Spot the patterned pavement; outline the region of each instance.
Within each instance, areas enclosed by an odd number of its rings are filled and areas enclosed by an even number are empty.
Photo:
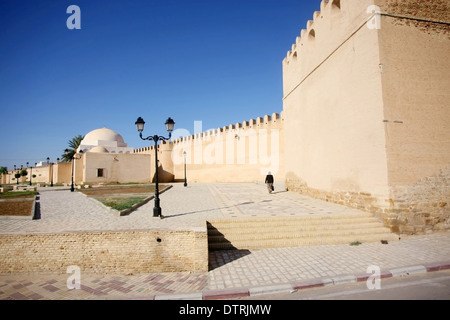
[[[80,274],[80,288],[73,288],[72,274],[42,273],[0,274],[0,299],[5,300],[149,299],[192,298],[201,299],[203,292],[276,285],[297,281],[348,274],[364,274],[369,266],[377,265],[383,270],[414,265],[450,261],[450,232],[427,235],[402,237],[400,241],[386,245],[379,243],[364,243],[358,246],[336,245],[267,249],[262,250],[220,251],[210,253],[210,271],[202,273],[116,274],[97,274],[85,272]],[[5,234],[15,233],[56,232],[82,230],[107,230],[132,229],[138,224],[142,228],[180,228],[200,226],[206,219],[273,216],[317,215],[355,212],[355,210],[282,190],[269,195],[264,184],[190,184],[187,188],[175,183],[172,188],[161,195],[161,205],[166,219],[152,219],[153,202],[151,201],[128,216],[118,217],[97,202],[80,194],[57,188],[42,190],[39,201],[40,220],[0,220],[0,233]]]

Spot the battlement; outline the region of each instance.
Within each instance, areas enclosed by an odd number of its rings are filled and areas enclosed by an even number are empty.
[[[374,4],[374,0],[322,0],[320,7],[320,11],[315,11],[311,20],[307,22],[306,27],[302,30],[283,61],[284,91],[284,96],[288,95],[299,83],[325,61],[353,34],[364,26],[374,13],[368,13],[368,8]]]
[[[435,29],[448,35],[449,16],[448,14],[450,7],[448,0],[435,0],[431,6],[429,1],[407,0],[322,0],[319,11],[315,11],[311,20],[306,23],[306,27],[302,30],[283,61],[284,98],[288,95],[315,70],[325,62],[330,60],[335,52],[343,45],[362,33],[364,37],[371,37],[374,43],[378,41],[378,30],[381,30],[381,16],[397,19],[400,23],[403,19],[408,23],[421,27],[425,33],[430,30],[430,24],[436,24]],[[374,25],[378,18],[379,26]]]
[[[153,152],[154,149],[155,151],[155,146],[153,145],[151,146],[144,147],[142,148],[135,149],[134,148],[133,153],[137,154],[140,153],[149,153]],[[163,146],[168,145],[168,142],[166,141],[161,141],[161,145],[159,146]]]
[[[247,121],[243,121],[242,123],[231,124],[227,126],[222,127],[205,131],[200,133],[196,133],[191,135],[172,140],[171,143],[174,145],[191,141],[201,141],[209,139],[213,137],[217,137],[226,134],[239,134],[240,132],[253,129],[254,130],[267,129],[265,130],[274,129],[281,129],[283,125],[284,116],[283,111],[279,113],[274,113],[271,115],[266,115],[263,117],[258,117],[255,119],[251,119]],[[154,151],[155,146],[150,146],[142,148],[136,149],[135,148],[134,153],[149,153]],[[166,145],[169,142],[163,141],[162,146]]]
[[[301,30],[300,35],[296,38],[296,42],[292,46],[283,62],[287,64],[297,59],[303,52],[308,53],[303,47],[313,47],[317,39],[321,39],[323,44],[337,41],[340,39],[335,39],[337,34],[341,34],[345,31],[351,30],[355,27],[360,27],[362,23],[366,23],[370,15],[366,10],[373,4],[374,0],[322,0],[320,7],[320,11],[315,11],[313,15],[313,19],[307,21],[306,28]],[[355,19],[361,17],[363,19]]]
[[[275,113],[271,115],[266,115],[263,117],[258,117],[255,119],[251,119],[248,121],[243,121],[242,123],[230,124],[230,125],[206,131],[177,139],[172,141],[173,144],[176,144],[188,141],[195,140],[201,140],[208,139],[212,137],[220,136],[224,134],[238,134],[239,132],[251,129],[257,130],[262,129],[280,129],[282,126],[283,116],[283,112],[279,113],[281,114]]]

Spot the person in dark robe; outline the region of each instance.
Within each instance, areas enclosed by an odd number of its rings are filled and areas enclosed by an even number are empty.
[[[270,171],[268,173],[265,179],[265,183],[267,186],[267,188],[270,194],[271,193],[274,191],[274,185],[273,187],[274,182],[274,178]]]

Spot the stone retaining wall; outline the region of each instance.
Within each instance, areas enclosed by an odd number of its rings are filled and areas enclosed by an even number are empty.
[[[288,190],[304,194],[322,200],[331,202],[372,213],[380,218],[386,227],[390,228],[394,232],[402,234],[422,234],[445,230],[450,230],[450,170],[441,170],[439,174],[434,176],[426,177],[413,184],[401,186],[391,186],[389,190],[389,195],[378,195],[367,192],[335,191],[329,191],[319,190],[308,187],[307,183],[298,178],[290,176],[286,180],[286,185]]]
[[[187,271],[200,272],[208,271],[208,253],[206,227],[193,230],[159,230],[82,232],[47,234],[0,234],[0,273],[35,272],[66,272],[68,266],[77,265],[81,270],[103,274],[110,273],[120,273],[131,274],[161,272],[183,272]]]

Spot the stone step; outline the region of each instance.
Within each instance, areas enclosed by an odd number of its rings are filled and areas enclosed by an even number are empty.
[[[209,236],[228,236],[244,234],[253,234],[281,233],[285,234],[294,233],[303,234],[308,233],[312,233],[320,231],[348,230],[369,229],[377,229],[383,226],[378,223],[368,222],[367,223],[349,224],[330,224],[322,225],[318,224],[312,225],[297,225],[293,224],[280,226],[262,225],[237,226],[234,228],[217,228],[212,226],[208,228],[208,232]]]
[[[209,243],[209,248],[211,251],[218,250],[254,250],[270,248],[288,247],[307,246],[322,245],[345,244],[350,244],[357,241],[361,243],[372,242],[379,242],[384,241],[391,242],[398,241],[398,236],[391,233],[390,234],[374,235],[351,235],[327,237],[314,237],[299,239],[301,238],[285,239],[269,239],[247,240],[243,241],[237,240],[230,242]]]
[[[288,219],[290,218],[269,218],[250,221],[238,220],[231,220],[226,222],[208,221],[207,226],[211,229],[229,230],[228,229],[234,230],[238,228],[249,228],[247,227],[263,228],[270,227],[268,228],[297,226],[308,226],[312,227],[317,226],[323,226],[330,225],[328,226],[346,225],[369,224],[377,224],[381,222],[375,217],[349,217],[338,219],[331,217],[319,217],[321,218],[311,219],[304,218],[302,219],[294,218]]]
[[[293,217],[280,217],[258,218],[249,218],[227,219],[221,219],[209,220],[208,222],[213,225],[219,225],[222,227],[230,226],[231,227],[235,226],[239,224],[253,224],[257,223],[261,224],[288,224],[297,222],[301,221],[311,223],[323,223],[324,220],[331,222],[335,221],[337,222],[345,220],[346,224],[349,221],[355,220],[356,221],[366,219],[369,221],[379,221],[373,215],[369,213],[362,212],[357,214],[351,213],[352,214],[329,215],[321,215]]]
[[[208,236],[210,243],[214,243],[218,242],[227,241],[231,242],[236,241],[266,239],[292,239],[315,238],[319,237],[320,238],[349,235],[357,237],[358,236],[388,234],[389,232],[388,228],[376,227],[372,227],[370,228],[366,228],[331,230],[320,230],[304,232],[287,232],[283,230],[275,230],[270,232],[260,233],[256,233],[254,232],[224,235],[220,235]]]
[[[207,222],[209,250],[256,249],[275,247],[307,245],[349,243],[354,241],[371,242],[384,240],[391,241],[398,240],[398,235],[392,232],[370,213],[363,213],[359,214],[346,214],[329,216],[325,215],[317,216],[263,218],[241,219],[211,220]]]

